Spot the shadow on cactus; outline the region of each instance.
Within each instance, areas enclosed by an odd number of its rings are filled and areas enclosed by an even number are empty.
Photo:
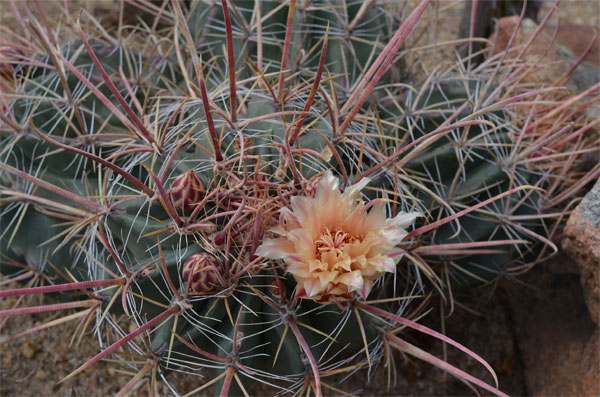
[[[394,359],[390,347],[417,357],[500,396],[494,371],[482,358],[446,336],[416,323],[432,293],[452,299],[451,289],[490,281],[521,272],[548,254],[556,219],[562,216],[566,198],[577,193],[598,170],[597,166],[582,178],[574,167],[590,149],[582,135],[589,126],[582,117],[572,124],[573,111],[550,102],[561,89],[519,86],[518,63],[506,68],[498,58],[466,71],[460,62],[421,81],[407,81],[402,72],[401,46],[430,1],[423,1],[402,23],[372,2],[227,2],[195,3],[187,10],[175,1],[154,13],[164,30],[141,29],[147,44],[135,47],[135,37],[85,34],[78,21],[67,21],[80,40],[56,47],[54,35],[33,21],[29,30],[40,50],[15,65],[12,93],[3,98],[1,169],[2,272],[17,280],[40,274],[50,285],[0,291],[1,297],[66,291],[60,304],[2,310],[0,316],[80,308],[86,309],[50,322],[48,326],[79,319],[78,333],[87,332],[92,317],[104,348],[61,381],[65,381],[112,354],[137,373],[120,391],[121,396],[143,384],[155,393],[170,371],[207,376],[191,394],[213,386],[222,394],[246,393],[245,382],[260,381],[284,393],[338,392],[340,379],[364,368],[372,371]],[[496,382],[494,387],[427,353],[398,335],[408,328],[427,334],[458,348],[487,368]],[[562,112],[572,114],[549,126],[542,123]]]

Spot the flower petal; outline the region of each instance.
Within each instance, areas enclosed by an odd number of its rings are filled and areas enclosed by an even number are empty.
[[[392,258],[387,255],[378,255],[372,258],[369,258],[367,268],[371,271],[366,271],[365,274],[367,276],[371,276],[377,273],[388,272],[392,273],[395,271],[396,263]]]
[[[366,217],[366,221],[364,225],[364,230],[371,232],[376,232],[382,229],[386,224],[386,212],[385,203],[380,202],[375,204]]]
[[[368,296],[372,288],[374,281],[370,279],[365,279],[363,285],[362,289],[359,292],[363,298],[364,300]]]
[[[264,240],[262,244],[258,247],[255,253],[258,256],[271,259],[281,259],[286,257],[291,254],[295,253],[295,247],[293,243],[289,240],[285,238],[279,238],[275,239],[268,239]]]
[[[338,276],[338,272],[333,272],[323,271],[325,272],[320,272],[315,275],[318,278],[320,282],[320,286],[319,288],[321,291],[327,288],[334,279]]]
[[[352,270],[351,266],[352,262],[352,260],[349,256],[345,256],[344,259],[339,260],[338,258],[337,262],[332,265],[330,265],[330,269],[342,272],[340,271],[350,271]]]
[[[421,217],[424,215],[419,212],[409,212],[411,213],[404,212],[400,212],[393,218],[386,221],[387,225],[393,225],[393,227],[398,228],[406,229],[413,224],[417,217]]]
[[[367,219],[367,215],[364,209],[364,205],[362,202],[358,202],[355,208],[350,210],[351,207],[348,205],[345,213],[343,213],[344,217],[341,220],[341,228],[346,232],[352,235],[359,236],[364,235],[366,230],[365,226]]]
[[[299,222],[299,226],[304,226],[304,222],[312,218],[312,198],[303,196],[293,196],[291,199],[291,209],[294,215]]]
[[[319,182],[318,191],[326,192],[330,192],[336,190],[338,190],[339,186],[339,182],[338,178],[335,177],[331,171],[327,171],[320,179]]]
[[[314,241],[311,235],[310,231],[303,228],[300,228],[289,231],[287,235],[289,240],[294,244],[295,250],[296,255],[306,260],[310,260],[315,259],[315,246]]]
[[[342,195],[342,200],[346,201],[351,202],[355,200],[360,197],[360,191],[370,182],[370,178],[362,178],[360,181],[354,184],[347,187]]]
[[[303,288],[306,293],[307,297],[313,297],[320,292],[321,292],[320,280],[317,278],[310,278],[312,279],[308,279],[303,282]]]
[[[306,263],[302,262],[295,262],[293,263],[288,265],[287,271],[295,277],[298,278],[309,278],[311,274],[309,267]]]
[[[293,211],[292,211],[286,207],[284,207],[279,210],[279,226],[283,228],[286,227],[286,229],[300,227],[302,226],[302,224]]]
[[[364,280],[362,273],[358,270],[350,272],[341,275],[336,278],[336,282],[338,282],[347,285],[349,292],[355,291],[359,291],[363,288]]]

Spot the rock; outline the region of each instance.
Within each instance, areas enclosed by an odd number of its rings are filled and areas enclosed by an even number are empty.
[[[25,342],[22,346],[21,348],[21,352],[26,359],[30,360],[35,357],[35,356],[39,351],[40,349],[36,346],[29,342]]]
[[[518,58],[523,61],[534,62],[538,65],[546,64],[542,68],[538,68],[535,72],[524,74],[524,82],[534,83],[538,84],[543,83],[550,83],[556,80],[569,71],[569,64],[563,60],[560,62],[555,62],[558,58],[556,46],[549,47],[553,38],[542,31],[524,52],[520,57],[521,52],[527,44],[531,36],[539,27],[532,19],[523,19],[520,28],[511,45],[511,49],[505,59]],[[492,44],[491,51],[491,55],[496,55],[506,50],[513,34],[518,24],[519,16],[512,16],[499,19],[494,32],[489,39]]]
[[[577,263],[580,269],[585,301],[593,321],[600,325],[600,179],[584,198],[577,208],[573,211],[565,228],[565,234],[567,238],[563,244],[564,249]]]
[[[558,30],[556,40],[557,44],[557,58],[563,60],[570,68],[576,64],[584,54],[583,61],[573,70],[568,79],[568,83],[578,92],[582,92],[600,82],[600,36],[597,29],[590,26],[578,25],[570,23],[563,23]],[[591,120],[600,118],[600,107],[596,104],[588,109],[587,113]],[[548,35],[553,34],[555,29],[546,26],[543,31]],[[591,49],[585,54],[586,50],[591,43]]]
[[[595,66],[600,66],[600,41],[597,33],[592,26],[581,25],[565,22],[560,24],[556,39],[558,43],[576,59],[580,58],[584,53],[594,38],[595,42],[585,57],[583,61]],[[546,34],[554,34],[555,28],[548,26],[543,29]]]
[[[497,20],[510,15],[520,15],[523,6],[523,2],[519,0],[506,0],[502,1],[482,1],[477,3],[476,11],[473,28],[473,37],[480,38],[485,38],[493,31],[495,22]],[[473,7],[476,2],[466,1],[463,7],[459,30],[458,38],[466,38],[470,37]],[[537,20],[539,10],[542,5],[542,0],[528,0],[525,12],[525,18]],[[484,44],[476,41],[472,43],[472,52],[475,53],[480,50]],[[463,58],[468,55],[468,45],[462,45],[459,49],[460,53]],[[475,63],[480,63],[482,56],[474,56]]]
[[[509,300],[516,338],[524,367],[527,387],[527,395],[540,396],[591,396],[600,394],[600,372],[598,368],[598,327],[589,317],[583,296],[577,265],[567,255],[561,254],[538,266],[521,280],[528,288],[515,284],[508,286]]]
[[[582,61],[569,76],[567,84],[579,92],[584,91],[600,81],[600,36],[597,30],[590,26],[567,23],[560,23],[558,28],[546,25],[532,42],[522,55],[520,59],[535,65],[543,65],[531,73],[525,73],[524,82],[541,83],[553,83],[561,79],[584,54],[587,48],[595,38],[595,43]],[[518,16],[500,18],[494,32],[489,39],[492,44],[491,55],[495,55],[505,50],[518,24],[519,18]],[[530,19],[523,19],[521,26],[511,46],[512,50],[508,54],[506,58],[517,57],[538,27],[536,23]],[[599,108],[594,108],[592,115],[596,115],[600,112]]]
[[[600,395],[600,328],[597,328],[596,331],[589,340],[583,352],[581,359],[581,367],[580,372],[581,376],[579,384],[580,386],[576,393],[576,395],[584,396],[587,392],[596,396]]]
[[[537,378],[538,382],[532,391],[532,395],[543,396],[598,396],[600,393],[600,364],[599,357],[600,353],[598,339],[600,335],[597,327],[596,332],[591,336],[587,342],[580,340],[571,340],[560,349],[557,354],[552,357],[554,365],[549,367],[549,371],[546,376]],[[545,356],[540,355],[539,359],[544,360]]]
[[[34,377],[36,379],[41,381],[46,380],[49,376],[50,374],[43,369],[38,369],[35,374]]]

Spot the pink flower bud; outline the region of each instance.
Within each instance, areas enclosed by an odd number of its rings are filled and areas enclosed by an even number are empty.
[[[189,211],[193,209],[195,205],[201,201],[205,195],[205,189],[201,179],[196,174],[192,169],[176,177],[171,184],[170,195],[174,206],[181,208],[185,211]]]
[[[182,277],[184,281],[188,283],[187,292],[208,292],[213,291],[221,285],[219,281],[219,275],[222,271],[222,266],[219,260],[211,254],[205,253],[200,253],[192,255],[184,264],[182,271]]]
[[[227,235],[223,230],[215,235],[214,240],[215,245],[220,246],[224,244],[226,239]]]

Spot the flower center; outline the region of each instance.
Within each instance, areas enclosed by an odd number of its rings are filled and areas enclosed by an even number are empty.
[[[352,235],[339,228],[335,229],[332,233],[327,227],[315,243],[315,255],[318,260],[321,260],[322,252],[335,251],[337,255],[341,255],[343,252],[343,248],[345,244],[352,243],[360,239],[356,236]]]

